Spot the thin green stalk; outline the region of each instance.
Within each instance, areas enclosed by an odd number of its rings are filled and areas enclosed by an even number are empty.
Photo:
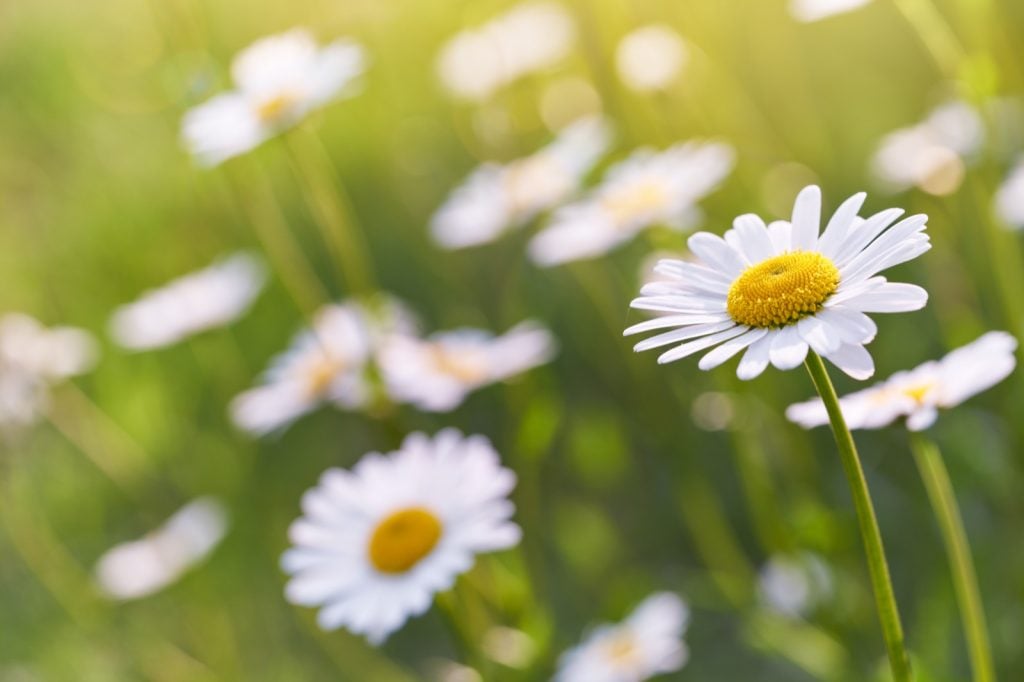
[[[946,77],[956,79],[966,58],[966,51],[949,23],[931,0],[894,0],[894,4],[916,31],[935,62]]]
[[[959,605],[973,673],[973,682],[995,682],[995,675],[992,655],[977,577],[967,537],[949,476],[938,447],[935,443],[916,434],[911,440],[912,450],[940,529],[949,559],[956,594]]]
[[[810,351],[805,363],[814,384],[826,408],[853,499],[864,546],[878,613],[893,675],[894,682],[911,682],[913,678],[898,609],[890,576],[882,539],[867,484],[853,438],[847,426],[839,404],[839,400],[822,360],[815,352]]]

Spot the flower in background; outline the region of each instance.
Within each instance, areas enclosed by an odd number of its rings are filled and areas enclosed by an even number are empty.
[[[687,63],[688,53],[686,44],[676,31],[668,25],[660,24],[653,24],[633,30],[621,40],[616,51],[616,65],[621,79],[630,88],[639,92],[646,92],[664,90],[671,86]]]
[[[50,386],[66,379],[85,373],[94,366],[98,355],[97,345],[92,336],[83,330],[70,327],[47,328],[35,319],[22,313],[9,313],[0,318],[0,426],[28,426],[35,422],[48,408]]]
[[[509,229],[523,225],[538,214],[563,202],[578,190],[582,178],[607,150],[611,136],[609,125],[599,117],[588,117],[571,124],[561,131],[551,144],[531,155],[505,164],[487,163],[476,169],[462,185],[455,190],[433,218],[431,228],[435,240],[444,248],[455,249],[486,243],[493,240]]]
[[[185,573],[206,558],[220,542],[228,528],[227,513],[222,503],[215,498],[205,497],[192,501],[177,512],[160,527],[143,538],[114,546],[100,558],[95,569],[96,578],[103,592],[114,599],[127,600],[148,596],[174,583]]]
[[[369,453],[350,470],[330,469],[322,475],[319,485],[305,493],[302,500],[303,516],[292,524],[289,535],[294,546],[282,556],[282,568],[292,576],[286,587],[286,598],[294,604],[322,607],[317,617],[321,627],[330,630],[341,627],[366,636],[371,643],[380,644],[411,617],[427,611],[436,593],[451,588],[457,576],[471,568],[477,554],[510,548],[520,542],[521,530],[510,520],[515,508],[508,498],[517,481],[513,472],[501,466],[497,452],[483,435],[467,436],[448,428],[431,438],[419,432],[407,436],[400,450],[386,454]]]
[[[651,595],[642,602],[625,621],[618,624],[605,624],[594,629],[582,644],[562,655],[554,682],[641,682],[654,676],[682,669],[690,655],[683,639],[689,616],[688,608],[680,598],[672,593],[663,592]]]
[[[798,21],[806,23],[813,22],[857,9],[870,3],[871,0],[791,0],[789,6],[790,15]]]
[[[523,322],[499,337],[482,330],[467,328],[437,333],[427,338],[399,334],[391,336],[382,343],[377,359],[390,396],[398,402],[410,403],[425,411],[446,412],[458,407],[470,392],[486,385],[501,381],[547,362],[555,355],[556,343],[550,332],[531,322]]]
[[[262,435],[284,429],[294,421],[325,403],[331,403],[343,409],[358,409],[368,406],[373,397],[372,386],[366,371],[374,346],[383,336],[396,333],[413,334],[416,329],[414,321],[403,305],[392,299],[386,299],[369,306],[357,303],[334,304],[323,307],[317,312],[311,328],[296,335],[289,349],[273,359],[260,385],[237,396],[232,402],[230,408],[232,419],[239,428],[254,435]]]
[[[913,284],[891,283],[876,273],[921,255],[930,248],[925,215],[914,215],[892,225],[904,211],[890,208],[863,220],[857,217],[866,195],[858,192],[839,207],[820,236],[821,192],[816,185],[802,189],[795,202],[791,223],[780,221],[768,226],[753,213],[738,217],[723,238],[703,231],[690,237],[688,245],[699,261],[663,260],[657,269],[671,280],[647,283],[631,307],[665,314],[625,329],[625,335],[668,329],[635,345],[636,352],[673,345],[657,362],[667,363],[716,347],[700,359],[699,368],[709,370],[745,350],[736,373],[742,380],[760,376],[769,363],[784,371],[802,364],[810,347],[855,379],[866,379],[874,373],[874,363],[864,346],[875,338],[877,327],[865,313],[907,312],[924,307],[928,292]]]
[[[348,94],[354,81],[365,69],[365,57],[361,46],[346,40],[338,40],[321,49],[307,30],[294,29],[285,33],[260,39],[237,55],[232,64],[231,73],[236,90],[216,96],[186,113],[183,122],[182,133],[185,144],[203,165],[213,166],[252,149],[279,132],[296,124],[312,111],[333,100]]]
[[[829,599],[834,592],[834,582],[831,570],[821,557],[816,554],[808,552],[801,552],[794,555],[773,555],[758,573],[758,591],[760,599],[766,608],[779,614],[791,617],[800,617],[808,615],[815,607]]]
[[[994,200],[994,209],[999,218],[1008,226],[1014,229],[1024,228],[1024,159],[1017,163],[996,193]]]
[[[965,160],[978,150],[984,139],[983,123],[976,110],[965,102],[951,102],[935,108],[923,122],[890,133],[882,139],[871,161],[873,173],[892,191],[901,191],[915,186],[933,195],[947,195],[959,188],[965,173]]]
[[[474,101],[485,100],[498,90],[521,77],[550,67],[567,55],[575,38],[575,28],[571,17],[562,5],[550,2],[537,1],[520,4],[480,26],[462,31],[446,43],[438,57],[437,68],[442,82],[448,90],[458,97]]]
[[[906,418],[906,428],[915,431],[926,429],[936,421],[939,408],[951,408],[1000,382],[1012,373],[1016,364],[1015,351],[1018,344],[1016,338],[1005,332],[989,332],[973,342],[951,352],[940,360],[927,362],[912,370],[897,373],[872,387],[844,396],[839,402],[850,429],[873,429],[883,427],[900,418]],[[808,402],[791,405],[786,412],[788,419],[806,428],[827,424],[829,419],[819,398]]]
[[[266,277],[261,261],[250,255],[239,252],[202,270],[183,276],[158,289],[144,293],[138,300],[117,309],[110,320],[110,332],[114,340],[123,347],[133,350],[146,350],[169,346],[195,334],[231,323],[247,312],[264,285]]]
[[[659,152],[643,148],[609,169],[600,186],[583,199],[557,210],[549,224],[530,241],[529,253],[535,263],[545,267],[599,256],[632,239],[645,228],[655,224],[665,224],[680,230],[692,228],[702,217],[696,203],[716,188],[732,169],[734,153],[729,145],[712,142],[687,142]]]

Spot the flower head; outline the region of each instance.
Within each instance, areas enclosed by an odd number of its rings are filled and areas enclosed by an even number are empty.
[[[619,624],[599,626],[593,630],[584,642],[561,657],[555,682],[641,682],[657,675],[674,671],[683,667],[688,657],[688,651],[682,638],[687,625],[689,613],[685,603],[674,594],[664,592],[651,595],[641,603],[627,619]]]
[[[433,218],[431,228],[435,240],[445,248],[456,249],[485,243],[495,239],[508,229],[521,226],[540,213],[561,203],[578,190],[581,180],[607,149],[611,136],[608,124],[599,118],[589,117],[574,122],[562,130],[551,144],[533,154],[502,165],[488,162],[475,170],[463,184],[455,190]]]
[[[699,362],[700,369],[712,369],[745,350],[736,375],[749,380],[761,374],[769,363],[780,369],[791,369],[802,363],[810,347],[855,379],[866,379],[874,373],[873,360],[863,346],[875,338],[876,324],[864,313],[920,310],[927,301],[927,292],[913,284],[891,283],[876,273],[914,258],[930,249],[925,215],[915,215],[893,224],[903,211],[889,208],[864,220],[857,216],[866,196],[862,192],[843,202],[820,235],[821,192],[815,185],[801,191],[794,205],[792,222],[774,222],[770,227],[752,213],[738,217],[723,238],[702,231],[687,241],[698,262],[663,260],[656,269],[668,279],[648,283],[631,305],[635,308],[659,312],[665,315],[627,328],[625,335],[668,329],[635,345],[637,351],[674,345],[659,357],[659,363],[668,363],[713,347]]]
[[[643,149],[609,169],[601,185],[586,198],[557,211],[548,226],[532,239],[528,251],[534,262],[546,266],[599,256],[632,239],[644,229],[655,224],[666,224],[677,229],[690,229],[700,218],[697,202],[716,188],[732,169],[733,149],[724,143],[704,142],[687,142],[660,152]]]
[[[466,436],[449,428],[431,438],[421,433],[409,434],[399,451],[386,454],[368,453],[350,472],[334,468],[324,473],[318,485],[306,493],[302,501],[304,516],[293,523],[289,533],[294,546],[282,556],[282,568],[292,576],[286,588],[286,597],[295,604],[322,607],[318,619],[324,630],[345,627],[378,645],[409,618],[427,611],[435,594],[451,587],[456,577],[472,566],[476,554],[510,548],[519,542],[521,531],[510,519],[515,509],[507,497],[515,485],[515,474],[500,465],[498,454],[484,436]]]
[[[264,38],[254,43],[235,58],[231,71],[236,90],[216,96],[186,113],[181,133],[187,146],[202,164],[212,166],[253,149],[267,139],[298,122],[312,111],[345,94],[348,86],[365,70],[365,58],[361,46],[341,39],[321,49],[309,31],[294,29],[285,33]]]
[[[871,429],[883,427],[900,418],[906,418],[907,429],[917,431],[930,427],[936,420],[940,408],[949,409],[1005,379],[1015,369],[1017,340],[1006,332],[989,332],[971,343],[953,351],[940,360],[927,362],[914,369],[898,373],[872,387],[844,396],[839,402],[848,426],[853,429]],[[806,428],[827,424],[828,419],[823,403],[816,399],[790,406],[786,413],[788,418]]]
[[[640,92],[664,90],[673,84],[688,60],[688,54],[685,42],[673,28],[664,24],[653,24],[633,30],[621,40],[616,51],[616,63],[619,74],[624,83],[633,90]]]

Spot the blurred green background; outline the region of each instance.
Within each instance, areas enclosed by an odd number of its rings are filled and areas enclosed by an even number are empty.
[[[800,185],[819,181],[830,209],[854,191],[873,188],[867,161],[882,134],[920,120],[932,106],[955,95],[977,104],[1024,94],[1024,4],[1014,0],[877,0],[861,10],[813,24],[797,24],[778,0],[565,0],[580,33],[574,51],[555,68],[516,82],[481,105],[454,101],[437,81],[433,60],[448,37],[511,6],[497,1],[421,3],[398,0],[89,0],[6,0],[0,10],[0,309],[27,311],[46,323],[82,326],[102,338],[102,361],[92,373],[55,390],[50,420],[6,443],[0,459],[0,680],[434,680],[438,661],[459,655],[436,609],[410,623],[378,651],[345,632],[319,633],[312,610],[287,605],[277,562],[302,494],[329,465],[350,466],[366,451],[393,449],[407,431],[452,426],[489,436],[521,480],[514,496],[526,535],[520,550],[484,558],[466,579],[480,599],[467,607],[476,626],[503,625],[526,631],[538,651],[525,670],[485,661],[486,680],[548,680],[556,657],[597,620],[619,618],[652,589],[677,590],[693,607],[689,665],[665,680],[881,680],[883,651],[848,491],[827,429],[806,433],[784,420],[784,407],[813,393],[805,373],[772,371],[744,385],[727,368],[704,374],[690,361],[657,368],[652,355],[635,356],[620,330],[642,318],[627,310],[650,252],[685,249],[685,235],[659,229],[604,258],[541,271],[522,256],[531,228],[484,247],[451,253],[433,245],[426,224],[449,190],[483,159],[508,160],[531,152],[551,139],[540,106],[548,86],[570,76],[591,82],[618,134],[605,166],[640,145],[711,136],[730,141],[739,152],[736,170],[705,202],[705,229],[721,233],[740,212],[784,218]],[[261,251],[259,220],[285,219],[331,299],[345,296],[281,139],[212,171],[198,169],[178,142],[182,112],[226,87],[231,56],[254,40],[295,26],[308,26],[322,41],[349,35],[364,44],[371,59],[364,93],[315,113],[295,134],[320,136],[366,235],[381,286],[410,303],[431,330],[470,325],[501,331],[530,316],[551,327],[561,343],[556,361],[511,383],[479,391],[452,415],[426,415],[407,408],[387,420],[323,409],[280,436],[254,443],[231,426],[225,408],[303,323],[304,313],[277,276],[243,320],[164,350],[131,355],[112,346],[105,332],[109,312],[138,294],[239,248]],[[991,328],[1023,332],[1021,241],[991,218],[990,199],[1021,146],[995,125],[961,188],[951,196],[869,193],[867,212],[894,205],[929,214],[933,251],[892,274],[928,288],[930,303],[923,312],[876,318],[881,332],[871,347],[880,378],[935,357]],[[1024,420],[1020,374],[941,419],[933,434],[947,457],[972,542],[1002,680],[1024,679]],[[945,555],[901,428],[856,434],[875,499],[909,640],[924,680],[968,680],[968,666]],[[159,595],[122,605],[104,600],[91,581],[92,564],[108,547],[147,532],[195,495],[210,493],[228,501],[233,528],[208,562]],[[614,45],[631,29],[654,21],[672,24],[691,45],[690,62],[676,87],[655,96],[633,94],[615,76]],[[836,593],[803,619],[782,619],[759,606],[755,576],[768,557],[800,548],[819,553],[833,569]],[[840,393],[856,383],[837,376]]]

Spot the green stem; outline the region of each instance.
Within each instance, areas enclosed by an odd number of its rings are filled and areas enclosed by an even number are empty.
[[[822,360],[815,352],[810,351],[805,363],[814,384],[826,408],[853,499],[864,545],[878,613],[893,675],[894,682],[909,682],[913,680],[902,627],[879,528],[867,484],[853,438],[847,426],[839,404],[839,400]]]
[[[937,445],[924,437],[916,435],[911,438],[911,447],[941,532],[949,559],[956,594],[959,605],[975,682],[993,682],[995,678],[993,661],[976,572],[972,561],[970,548],[949,476]]]

